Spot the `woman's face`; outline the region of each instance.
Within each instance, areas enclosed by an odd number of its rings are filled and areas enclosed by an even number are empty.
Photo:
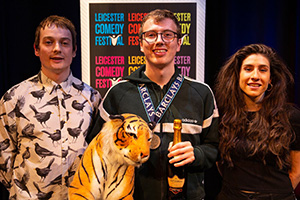
[[[259,102],[263,98],[264,94],[268,87],[268,84],[271,83],[271,78],[270,65],[269,61],[266,57],[261,54],[252,54],[247,57],[244,60],[240,69],[240,72],[239,85],[244,94],[246,105],[250,102],[255,103]]]

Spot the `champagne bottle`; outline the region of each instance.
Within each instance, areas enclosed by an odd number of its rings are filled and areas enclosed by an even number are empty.
[[[168,167],[167,165],[168,172],[167,176],[168,188],[168,199],[171,200],[181,200],[186,199],[186,172],[183,166],[181,167],[176,167],[168,162]],[[182,123],[180,119],[175,119],[174,122],[174,128],[173,126],[174,132],[173,145],[177,144],[177,143],[181,142],[181,133]]]

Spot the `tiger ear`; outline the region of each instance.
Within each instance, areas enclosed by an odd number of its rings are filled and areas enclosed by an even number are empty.
[[[148,123],[149,128],[152,130],[155,128],[156,124],[154,121],[152,121]]]
[[[120,115],[110,115],[109,118],[113,120],[114,119],[121,119],[123,122],[125,120],[124,116]]]

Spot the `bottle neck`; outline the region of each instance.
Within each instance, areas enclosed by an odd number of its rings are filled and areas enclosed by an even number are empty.
[[[181,142],[181,134],[182,124],[181,120],[177,119],[175,119],[174,122],[173,126],[174,132],[173,145],[177,144],[177,143]]]
[[[174,128],[174,132],[173,145],[174,145],[180,142],[181,142],[181,130],[175,130]]]

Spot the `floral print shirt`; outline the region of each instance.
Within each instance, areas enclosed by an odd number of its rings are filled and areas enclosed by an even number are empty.
[[[41,73],[16,85],[5,93],[0,102],[0,180],[10,192],[10,199],[68,199],[67,188],[77,168],[81,156],[87,146],[85,138],[93,122],[92,119],[96,116],[101,99],[100,93],[70,74],[68,79],[59,85]]]

